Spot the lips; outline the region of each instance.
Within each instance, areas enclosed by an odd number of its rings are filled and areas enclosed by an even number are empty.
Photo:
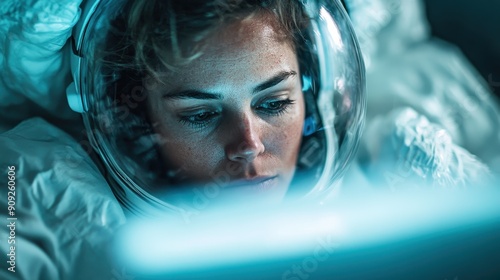
[[[250,178],[246,178],[240,179],[233,181],[228,185],[231,187],[254,187],[269,188],[275,185],[277,181],[276,179],[278,176],[276,175],[274,176],[262,176]]]

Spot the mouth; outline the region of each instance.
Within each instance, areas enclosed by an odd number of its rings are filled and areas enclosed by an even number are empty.
[[[253,187],[261,189],[267,189],[271,188],[275,186],[277,182],[277,175],[273,176],[262,176],[250,178],[246,178],[240,179],[233,181],[228,185],[231,187]]]

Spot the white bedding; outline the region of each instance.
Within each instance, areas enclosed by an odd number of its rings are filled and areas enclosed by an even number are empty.
[[[73,120],[77,120],[78,116],[68,108],[64,91],[70,80],[70,74],[67,39],[70,37],[72,28],[80,16],[79,6],[82,0],[1,0],[0,5],[0,132],[11,128],[16,124],[30,117],[41,116],[63,125],[68,125]]]
[[[39,118],[32,118],[22,123],[15,128],[0,135],[0,172],[5,178],[9,166],[15,166],[15,216],[9,216],[7,210],[8,189],[4,185],[0,190],[0,220],[5,221],[10,217],[17,218],[15,232],[16,243],[11,245],[16,246],[16,273],[8,271],[9,265],[2,256],[0,279],[111,279],[112,270],[107,265],[105,253],[114,232],[125,220],[120,204],[118,203],[100,172],[81,146],[70,136],[58,128]],[[4,225],[0,231],[0,255],[5,256],[9,251],[6,243],[10,234]]]

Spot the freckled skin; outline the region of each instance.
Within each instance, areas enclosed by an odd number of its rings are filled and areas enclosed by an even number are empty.
[[[206,47],[200,57],[177,71],[166,75],[163,81],[169,87],[157,85],[149,91],[148,104],[156,131],[165,141],[162,152],[169,165],[175,168],[182,168],[183,175],[191,181],[201,184],[214,181],[221,172],[229,175],[231,180],[264,176],[276,176],[276,185],[267,190],[246,190],[245,194],[258,194],[280,199],[285,195],[294,174],[301,141],[304,118],[304,102],[301,88],[299,68],[295,52],[290,43],[279,37],[266,18],[257,16],[226,25],[206,40]],[[170,90],[193,90],[221,94],[222,100],[192,99],[163,99],[163,94]],[[193,127],[179,120],[179,116],[199,113],[201,109],[204,112],[217,112],[216,118],[204,127]],[[281,71],[295,71],[296,75],[291,76],[274,86],[259,92],[253,92],[254,87],[273,77]],[[285,99],[294,100],[280,115],[264,114],[260,106],[270,106],[268,101]]]

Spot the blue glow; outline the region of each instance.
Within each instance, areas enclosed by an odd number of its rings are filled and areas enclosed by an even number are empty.
[[[137,270],[151,272],[185,271],[195,268],[212,267],[256,261],[275,259],[311,252],[326,239],[333,246],[339,245],[345,250],[436,232],[489,221],[500,218],[500,191],[463,192],[441,191],[413,191],[402,193],[372,193],[349,198],[328,207],[299,202],[280,208],[247,209],[229,204],[215,211],[204,213],[200,220],[190,224],[162,220],[138,221],[131,223],[119,240],[117,253],[128,267]]]

